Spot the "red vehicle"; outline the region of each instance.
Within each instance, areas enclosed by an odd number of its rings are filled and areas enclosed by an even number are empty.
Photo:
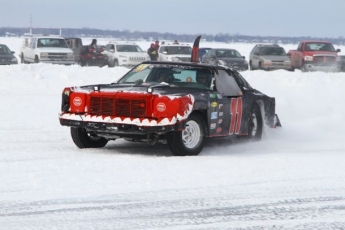
[[[338,54],[336,54],[342,50],[338,49],[335,49],[332,43],[324,41],[311,40],[307,40],[299,43],[297,50],[290,50],[287,55],[290,57],[292,68],[296,69],[300,69],[304,72],[311,71],[315,71],[340,72],[340,67],[339,63],[337,60]]]

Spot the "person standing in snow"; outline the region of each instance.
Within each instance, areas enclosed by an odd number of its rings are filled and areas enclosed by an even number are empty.
[[[151,61],[157,61],[158,57],[158,50],[155,49],[155,44],[153,43],[151,43],[150,47],[147,51],[148,55],[149,54]]]

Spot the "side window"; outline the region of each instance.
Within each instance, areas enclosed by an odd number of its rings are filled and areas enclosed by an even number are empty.
[[[221,93],[224,96],[238,96],[242,94],[242,92],[239,86],[232,75],[230,75],[224,70],[218,70],[218,75],[216,75],[216,79],[215,77],[217,91]]]
[[[302,51],[302,44],[304,43],[299,43],[297,50],[300,51]]]
[[[105,50],[108,51],[112,48],[110,48],[111,46],[111,44],[107,44],[105,47]]]
[[[257,49],[257,47],[254,47],[250,53],[250,54],[254,54]]]
[[[168,47],[164,46],[160,48],[159,53],[163,53],[165,50],[167,53],[167,48]]]

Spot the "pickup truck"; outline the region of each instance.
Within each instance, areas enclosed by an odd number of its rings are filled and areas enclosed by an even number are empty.
[[[74,64],[74,55],[72,50],[68,46],[64,38],[57,36],[33,36],[35,37],[25,38],[21,47],[20,48],[20,53],[21,63],[43,63],[62,64],[69,65]]]
[[[298,46],[297,50],[291,50],[287,53],[290,58],[292,68],[296,69],[300,69],[304,72],[313,71],[338,72],[340,71],[340,67],[338,59],[338,54],[336,54],[342,50],[338,49],[335,49],[332,43],[324,41],[311,40],[301,41]]]

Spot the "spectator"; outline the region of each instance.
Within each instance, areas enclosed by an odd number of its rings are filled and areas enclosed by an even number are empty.
[[[155,44],[153,43],[151,43],[150,47],[147,51],[148,55],[149,54],[151,61],[157,61],[158,57],[158,52],[155,48]]]
[[[198,83],[203,85],[209,88],[210,86],[210,76],[209,76],[205,73],[199,73],[198,75],[197,73],[196,80]]]
[[[96,39],[92,39],[92,41],[90,45],[89,44],[89,48],[91,48],[96,49],[97,47],[97,40]]]
[[[156,49],[157,53],[160,47],[159,42],[160,41],[156,40],[154,46],[154,48]]]
[[[179,44],[177,40],[173,40],[175,41],[171,44]]]

